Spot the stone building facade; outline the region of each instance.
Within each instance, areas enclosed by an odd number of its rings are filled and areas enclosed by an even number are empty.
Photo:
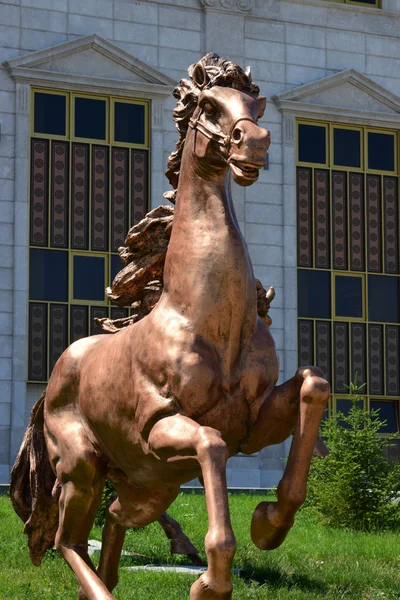
[[[397,289],[399,236],[397,200],[398,148],[397,132],[400,128],[400,0],[346,3],[322,0],[22,0],[0,0],[0,311],[0,483],[6,483],[32,407],[45,386],[45,375],[28,374],[35,317],[29,274],[29,254],[38,251],[32,239],[35,218],[32,194],[35,187],[33,154],[40,151],[41,127],[36,131],[33,102],[39,102],[39,94],[61,95],[67,103],[76,98],[103,98],[107,107],[133,100],[145,108],[149,134],[142,146],[151,158],[148,201],[151,208],[165,202],[162,195],[168,187],[164,174],[167,158],[177,139],[171,115],[175,102],[171,94],[174,84],[186,74],[186,68],[210,50],[252,69],[252,76],[269,102],[261,124],[270,129],[272,141],[267,168],[260,173],[259,182],[248,188],[234,187],[235,208],[258,277],[266,287],[275,285],[276,297],[271,310],[272,330],[280,356],[280,381],[292,377],[299,363],[317,360],[334,379],[333,410],[338,404],[345,380],[358,369],[359,377],[369,380],[364,403],[383,402],[389,419],[397,419],[400,394],[397,374],[399,340],[396,307],[389,321],[380,315],[367,319],[365,307],[351,314],[341,313],[331,290],[336,313],[313,312],[313,302],[306,291],[308,272],[326,268],[337,291],[343,283],[342,269],[354,285],[354,290],[343,289],[352,299],[369,288],[369,307],[376,292],[372,273],[394,277],[387,290]],[[271,487],[280,479],[287,443],[252,456],[231,458],[228,471],[229,484],[235,487]],[[332,211],[329,190],[323,190],[324,178],[332,178],[332,200],[339,188],[342,173],[347,181],[346,237],[349,256],[341,263],[339,243],[328,243],[333,255],[324,257],[326,239],[342,234],[325,222],[342,218]],[[365,185],[360,206],[365,222],[361,262],[357,262],[353,217],[356,210],[357,172]],[[340,158],[340,132],[349,131],[361,155],[357,163]],[[393,163],[373,163],[373,144],[383,144],[382,156],[387,150],[387,140],[393,151]],[[380,234],[375,233],[372,216],[374,210],[373,177],[378,178],[378,205]],[[79,143],[62,135],[44,138],[56,153],[64,143]],[[317,142],[323,134],[327,155],[313,156],[307,144]],[[374,369],[374,346],[367,341],[376,334],[378,340],[377,363],[385,372],[382,382]],[[370,348],[365,356],[360,352],[344,357],[338,349],[351,347]],[[369,241],[377,236],[378,267],[369,253]],[[298,309],[298,279],[306,288]],[[321,191],[320,215],[312,200]],[[52,180],[46,192],[48,203],[56,185]],[[318,218],[324,223],[319,244]],[[314,179],[315,193],[307,185],[307,179]],[[384,259],[395,252],[394,263]],[[55,343],[49,331],[48,345]],[[394,217],[390,207],[394,195]],[[327,323],[330,336],[324,338]]]

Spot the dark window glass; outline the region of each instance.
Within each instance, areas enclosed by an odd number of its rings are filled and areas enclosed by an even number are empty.
[[[145,107],[141,105],[119,102],[115,102],[114,127],[114,133],[115,141],[127,143],[141,144],[145,144]]]
[[[395,138],[393,134],[376,133],[370,132],[368,134],[368,168],[376,170],[393,171],[395,167],[395,157],[394,146]]]
[[[336,316],[339,317],[350,317],[361,318],[363,317],[362,308],[362,280],[360,277],[342,276],[337,275],[335,278],[335,294]]]
[[[111,284],[115,277],[124,267],[125,266],[118,255],[111,255],[111,275],[110,282]]]
[[[336,411],[342,413],[346,416],[348,416],[351,408],[352,408],[352,404],[351,400],[347,399],[337,399],[336,402]],[[363,400],[359,400],[356,405],[358,409],[362,409],[364,408],[364,404]],[[350,425],[340,420],[340,424],[344,427],[346,428],[350,428]]]
[[[306,270],[298,270],[298,317],[330,318],[331,314],[330,307],[330,272]]]
[[[348,415],[352,406],[352,401],[349,399],[337,399],[336,402],[336,408],[337,412],[342,412],[345,416],[349,416]],[[356,405],[358,409],[362,409],[364,408],[364,404],[363,400],[358,400]]]
[[[104,301],[105,297],[105,284],[104,271],[105,259],[101,257],[85,256],[73,256],[73,263],[74,267],[73,272],[73,298],[76,300],[85,300]]]
[[[34,129],[35,133],[39,133],[57,135],[63,136],[66,135],[66,96],[39,92],[35,92],[34,97]]]
[[[104,140],[106,137],[106,100],[101,100],[77,97],[75,100],[75,137]]]
[[[299,161],[303,162],[325,164],[326,162],[326,128],[321,126],[308,125],[304,124],[299,124],[298,133],[299,138],[298,142],[299,152]]]
[[[376,6],[377,4],[377,0],[357,0],[357,2],[361,2],[361,3],[369,5],[373,5]]]
[[[399,279],[395,277],[372,275],[368,275],[368,317],[370,321],[385,322],[400,322],[399,299]]]
[[[356,130],[344,129],[338,129],[334,129],[334,165],[339,166],[360,167],[361,165],[360,159],[361,155],[361,132]]]
[[[68,301],[68,252],[39,249],[30,249],[30,300],[55,301]]]
[[[397,433],[399,428],[398,427],[397,406],[397,402],[372,401],[371,399],[370,404],[370,410],[379,410],[378,418],[382,421],[387,421],[386,425],[380,430],[380,433]]]

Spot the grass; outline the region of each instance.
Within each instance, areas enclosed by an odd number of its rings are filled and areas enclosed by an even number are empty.
[[[249,533],[250,518],[257,503],[263,499],[258,496],[232,495],[230,499],[232,520],[238,544],[234,566],[243,569],[242,576],[234,576],[234,600],[400,600],[400,536],[393,533],[369,534],[324,528],[310,509],[301,510],[293,529],[282,547],[270,553],[261,552],[253,546]],[[25,536],[21,533],[22,523],[14,513],[8,497],[0,497],[0,600],[77,600],[77,584],[66,563],[53,551],[49,552],[38,569],[29,562]],[[189,598],[190,587],[195,577],[168,573],[130,572],[120,569],[120,582],[114,593],[118,600],[184,600]],[[185,563],[185,557],[171,557],[167,540],[157,523],[141,530],[128,531],[124,549],[148,556],[142,563]],[[170,514],[179,520],[183,528],[204,556],[204,537],[207,527],[207,516],[204,496],[181,494],[170,509]],[[120,566],[139,563],[129,558],[122,558]],[[93,528],[92,538],[101,539],[101,529]]]

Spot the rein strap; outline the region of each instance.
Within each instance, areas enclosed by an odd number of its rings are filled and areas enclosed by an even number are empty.
[[[242,117],[237,119],[232,125],[230,129],[230,133],[228,135],[224,135],[217,132],[213,131],[204,124],[200,122],[200,118],[204,111],[201,111],[199,115],[196,119],[190,118],[189,125],[193,130],[197,130],[196,129],[209,139],[214,141],[220,145],[220,146],[228,151],[231,144],[231,140],[233,132],[237,125],[241,121],[249,121],[257,125],[257,122],[251,117]]]

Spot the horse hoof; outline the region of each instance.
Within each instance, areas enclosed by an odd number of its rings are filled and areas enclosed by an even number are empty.
[[[214,582],[209,581],[206,573],[193,583],[190,592],[190,600],[231,600],[232,596],[232,583],[226,583],[222,586],[224,590],[221,589],[221,585],[217,586]]]
[[[285,539],[288,532],[293,525],[294,519],[283,520],[278,511],[277,502],[261,502],[256,508],[253,514],[251,525],[251,537],[254,544],[261,550],[271,550],[275,549],[281,545]]]

